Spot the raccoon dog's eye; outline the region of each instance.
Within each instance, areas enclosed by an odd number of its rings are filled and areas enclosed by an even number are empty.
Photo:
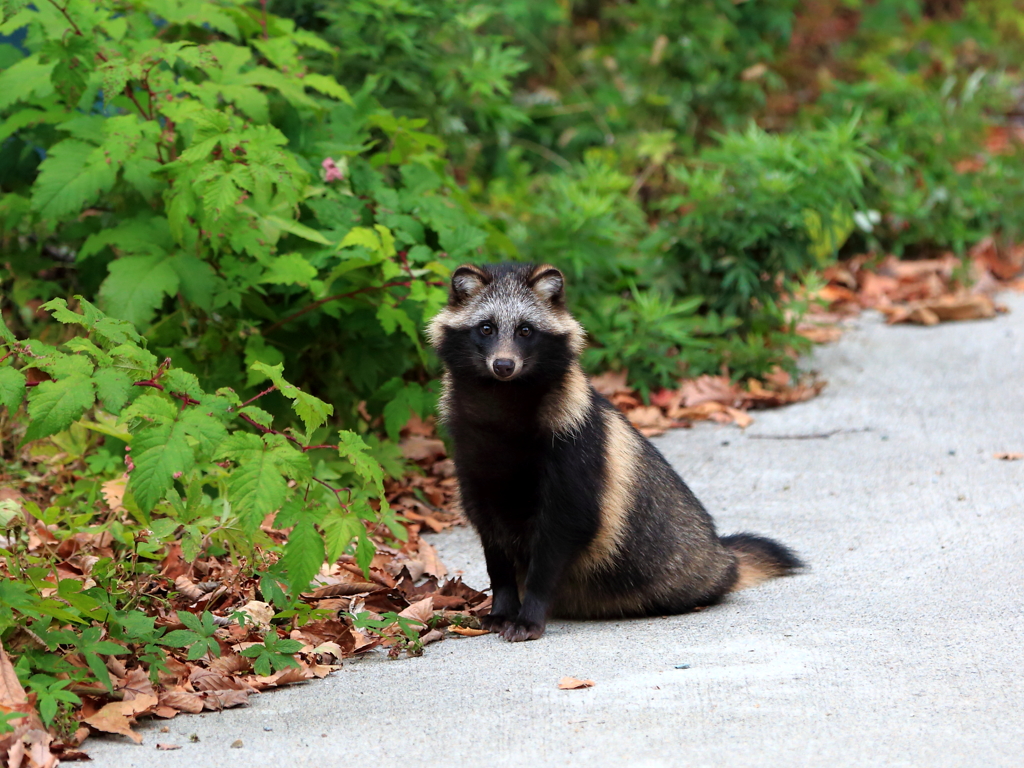
[[[521,337],[527,337],[531,335],[532,331],[529,325],[524,325],[519,328],[518,333]]]
[[[486,323],[481,325],[479,329],[481,334],[487,336],[491,335],[493,332],[493,325]]]

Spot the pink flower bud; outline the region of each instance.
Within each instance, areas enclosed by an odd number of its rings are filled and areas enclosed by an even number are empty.
[[[341,170],[336,165],[334,160],[330,158],[325,158],[322,163],[322,168],[325,170],[324,179],[327,182],[343,180],[344,176]]]

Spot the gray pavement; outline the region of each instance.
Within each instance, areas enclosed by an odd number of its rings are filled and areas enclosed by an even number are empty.
[[[862,317],[839,343],[818,349],[805,366],[819,371],[831,384],[814,401],[760,414],[747,430],[705,424],[663,436],[656,442],[716,518],[722,533],[749,530],[770,535],[794,547],[811,564],[808,572],[736,594],[720,606],[687,616],[597,623],[553,622],[542,640],[511,646],[492,636],[448,640],[427,647],[423,658],[395,661],[373,658],[351,662],[329,679],[256,696],[250,708],[192,717],[142,726],[143,747],[112,736],[86,742],[96,766],[191,766],[236,761],[247,766],[585,765],[598,766],[1024,766],[1024,461],[996,461],[994,452],[1024,452],[1024,295],[1002,296],[1014,313],[996,319],[933,327],[884,327],[875,316]],[[461,528],[434,538],[443,558],[473,586],[487,586],[481,554],[470,531]],[[556,682],[565,675],[595,680],[592,690],[559,691]],[[157,741],[182,744],[180,751],[156,752]],[[826,438],[792,438],[843,430]]]

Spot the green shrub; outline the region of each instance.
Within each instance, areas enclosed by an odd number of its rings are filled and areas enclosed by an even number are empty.
[[[83,291],[113,317],[130,321],[147,337],[154,351],[200,377],[205,386],[251,390],[266,380],[250,363],[286,364],[299,381],[336,405],[340,422],[356,427],[359,403],[365,400],[372,415],[391,409],[390,433],[399,415],[433,408],[419,329],[445,298],[443,286],[451,262],[472,257],[490,236],[446,174],[439,139],[422,130],[423,121],[397,116],[379,106],[366,89],[353,95],[331,78],[308,70],[302,62],[307,51],[333,52],[321,39],[247,3],[143,0],[129,3],[73,0],[64,7],[48,2],[24,7],[5,21],[4,30],[26,28],[29,53],[0,74],[6,153],[43,160],[21,163],[5,179],[0,224],[6,255],[1,275],[11,326],[26,334],[38,330],[33,308],[49,297]]]
[[[721,135],[718,145],[704,150],[693,159],[669,165],[669,171],[679,188],[658,203],[665,215],[660,223],[676,270],[677,287],[681,293],[703,295],[708,309],[742,320],[750,331],[766,331],[781,327],[781,298],[807,271],[827,265],[853,229],[853,214],[862,206],[861,193],[866,158],[855,121],[818,130],[771,135],[753,127],[745,132]]]
[[[972,244],[989,234],[998,233],[1011,242],[1020,238],[1024,221],[1021,206],[1024,184],[1024,154],[1018,150],[1006,155],[994,155],[985,148],[986,127],[1003,121],[999,116],[1009,107],[1011,80],[980,68],[964,75],[950,74],[934,82],[915,72],[904,72],[884,61],[875,61],[874,78],[857,84],[840,84],[823,98],[820,110],[829,114],[854,113],[860,116],[864,140],[872,160],[865,193],[865,207],[881,214],[878,226],[865,225],[853,245],[901,255],[927,255],[949,249],[961,254]]]
[[[345,429],[333,437],[325,426],[334,408],[284,380],[281,368],[256,361],[252,367],[272,382],[265,394],[276,392],[288,405],[299,427],[277,430],[270,413],[228,388],[207,392],[194,375],[157,358],[130,322],[108,317],[83,298],[80,313],[72,312],[62,298],[43,305],[59,322],[84,331],[55,347],[36,340],[20,341],[0,322],[0,405],[13,413],[25,402],[29,419],[23,434],[8,426],[4,441],[26,443],[73,431],[57,445],[67,450],[66,462],[87,461],[94,499],[101,481],[114,480],[127,463],[128,483],[121,504],[139,525],[149,529],[144,552],[157,558],[167,542],[178,541],[188,563],[212,550],[253,561],[257,548],[271,553],[279,548],[260,528],[266,516],[274,514],[274,526],[292,531],[264,585],[267,599],[280,595],[279,608],[288,604],[276,582],[284,583],[292,599],[306,589],[326,558],[332,562],[349,549],[366,569],[375,551],[362,520],[387,527],[397,538],[405,535],[384,497],[384,469],[362,437]],[[90,506],[71,503],[61,522],[91,534],[109,531],[118,547],[136,549],[135,531],[114,516],[103,522]],[[45,514],[35,508],[36,518],[61,513],[56,509]],[[11,625],[0,613],[0,631]],[[136,577],[156,567],[143,565]]]

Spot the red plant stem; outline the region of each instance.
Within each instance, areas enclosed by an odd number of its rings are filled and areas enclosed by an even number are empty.
[[[278,321],[262,332],[264,336],[268,335],[301,316],[329,302],[351,297],[360,294],[395,287],[410,287],[412,280],[398,281],[377,286],[366,286],[356,290],[319,299],[294,313]],[[438,281],[428,281],[427,285],[442,286],[446,284]]]
[[[256,395],[243,403],[240,407],[244,407],[248,405],[258,399],[272,392],[277,390],[276,384],[272,386]]]
[[[134,94],[131,84],[126,84],[123,92],[133,103],[139,111],[143,118],[150,120],[154,119],[152,111],[153,99],[154,93],[149,89],[148,82],[144,86],[150,96],[150,109],[148,113],[138,101]],[[60,12],[71,26],[74,33],[78,36],[85,37],[80,27],[77,25],[68,12],[66,7],[62,7],[54,0],[49,0],[50,4]],[[109,60],[101,51],[97,51],[96,56],[106,64]],[[160,162],[164,164],[164,160],[160,157]],[[262,0],[265,8],[266,0]]]
[[[2,356],[4,357],[0,357],[0,363],[1,363],[16,353],[16,349],[12,349],[6,354]]]
[[[341,507],[348,508],[349,505],[341,501],[340,496],[340,492],[344,490],[348,492],[351,500],[351,488],[343,488],[339,489],[333,487],[327,483],[317,478],[313,478],[313,480],[321,484],[333,493]]]
[[[261,8],[261,20],[262,32],[264,40],[268,39],[267,24],[267,0],[260,0]]]
[[[182,401],[183,405],[199,405],[200,401],[194,399],[183,393],[169,391],[168,394]],[[154,388],[160,391],[167,391],[164,386],[153,380],[135,382],[132,386],[138,386]]]
[[[261,425],[245,414],[238,413],[238,416],[264,434],[270,434],[281,435],[299,447],[304,453],[311,450],[322,449],[327,449],[338,450],[339,446],[330,444],[309,446],[305,446],[297,439],[286,433]]]

